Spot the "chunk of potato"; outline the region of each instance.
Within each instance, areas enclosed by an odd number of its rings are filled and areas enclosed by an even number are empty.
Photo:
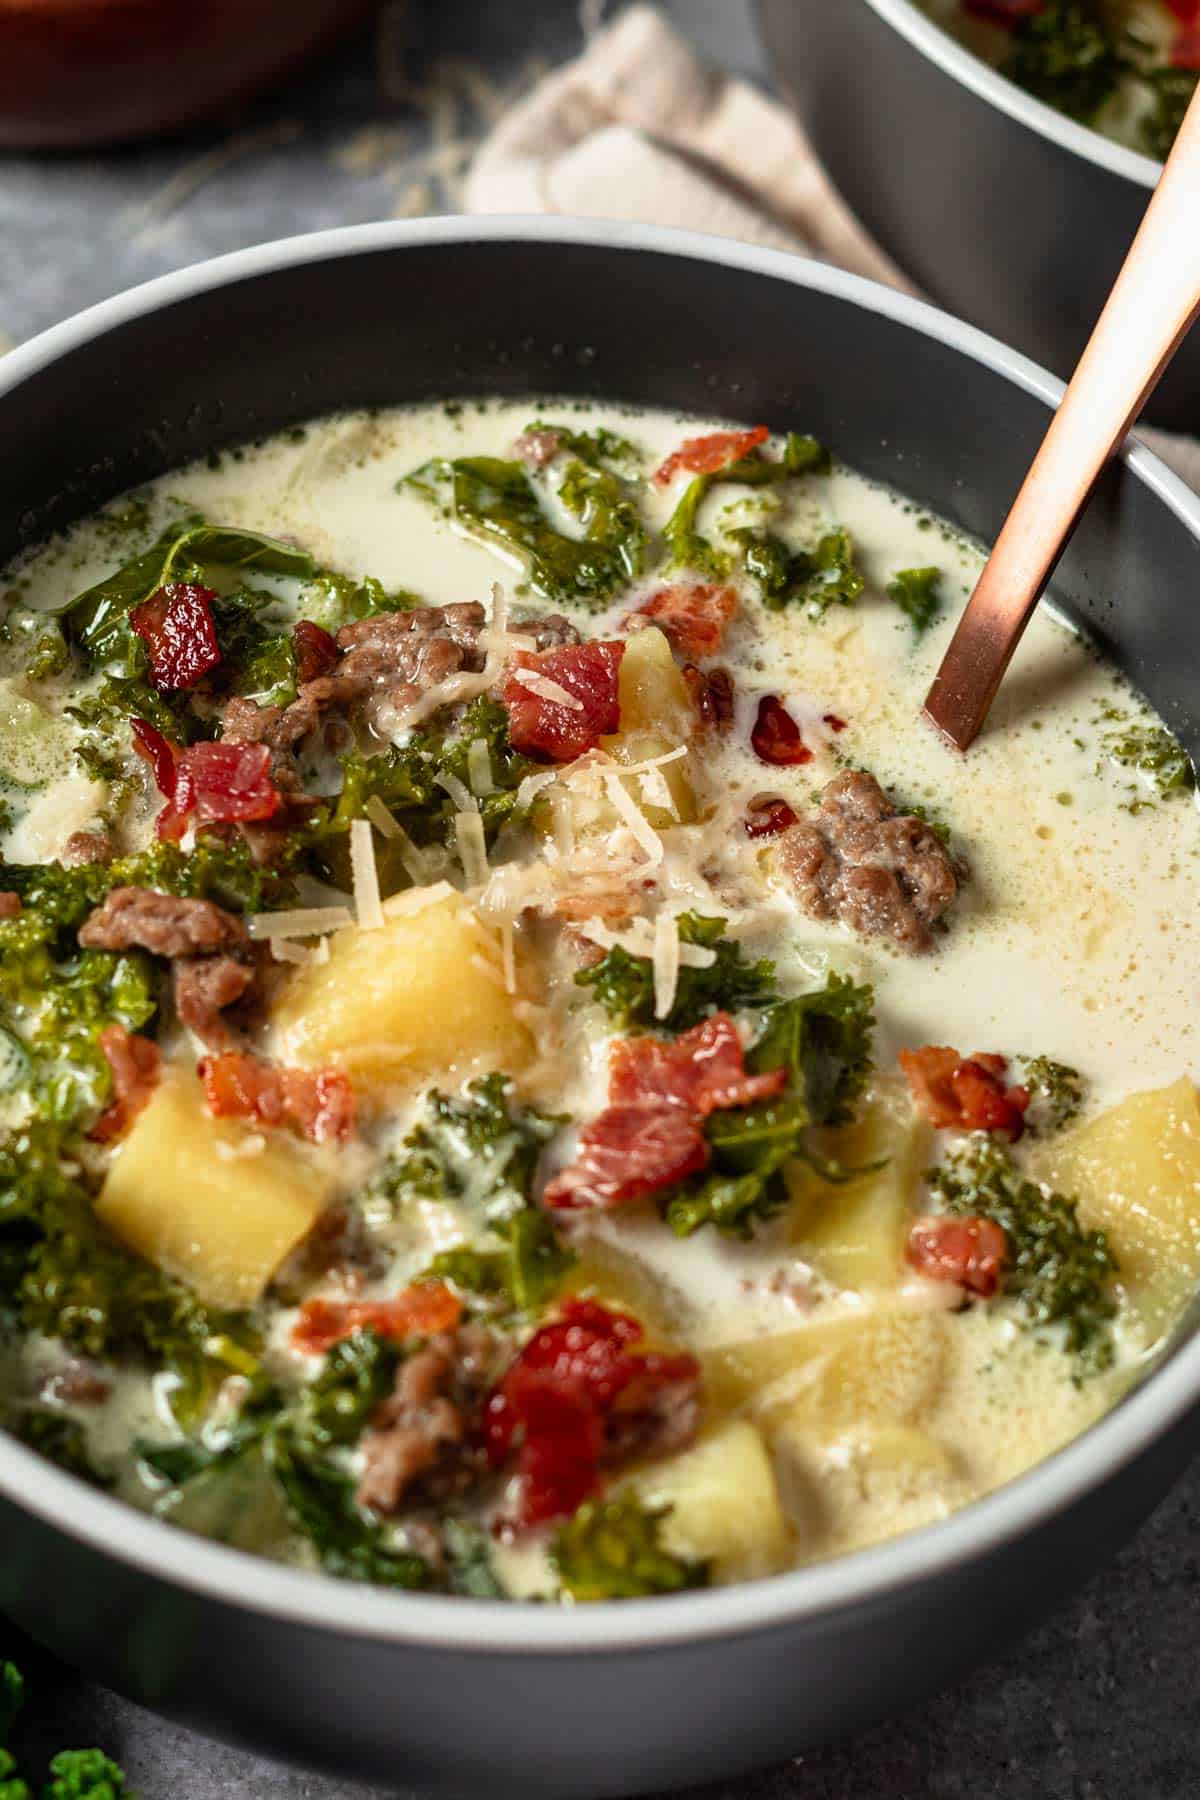
[[[514,1016],[513,1000],[498,977],[500,951],[493,935],[462,899],[455,895],[415,913],[387,917],[383,929],[340,931],[331,941],[328,962],[303,966],[294,976],[274,1012],[282,1059],[308,1067],[334,1066],[346,1070],[358,1085],[387,1084],[409,1077],[522,1067],[529,1059],[533,1045],[527,1028]]]
[[[800,1255],[839,1287],[860,1290],[891,1286],[901,1272],[906,1229],[911,1216],[913,1194],[931,1156],[933,1130],[914,1111],[906,1084],[898,1078],[878,1078],[858,1120],[849,1127],[819,1134],[820,1153],[853,1168],[881,1162],[884,1166],[845,1185],[827,1183],[803,1164],[794,1164],[787,1177],[794,1204],[789,1216],[790,1233]]]
[[[333,1189],[333,1172],[286,1132],[258,1132],[239,1120],[213,1118],[205,1105],[201,1084],[194,1076],[180,1072],[167,1075],[136,1120],[112,1164],[95,1205],[96,1216],[119,1239],[148,1260],[186,1281],[208,1305],[237,1310],[254,1304],[281,1263],[307,1233],[323,1209]]]
[[[621,765],[641,764],[690,742],[695,728],[695,714],[688,688],[663,632],[650,625],[629,637],[619,675],[620,731],[601,740],[601,747]],[[625,783],[655,829],[664,829],[677,822],[690,823],[697,817],[694,791],[689,769],[690,754],[651,773],[646,781],[633,776]],[[655,802],[656,778],[665,782],[671,798],[671,807]]]
[[[1098,1117],[1069,1130],[1037,1149],[1030,1162],[1033,1174],[1079,1201],[1080,1219],[1089,1227],[1105,1229],[1120,1266],[1120,1279],[1150,1335],[1161,1334],[1200,1282],[1200,1102],[1195,1085],[1186,1077],[1165,1087],[1136,1093]]]
[[[810,1430],[828,1432],[869,1422],[908,1423],[918,1417],[936,1394],[944,1370],[946,1321],[936,1312],[881,1305],[868,1311],[815,1321],[793,1331],[738,1341],[703,1353],[707,1389],[714,1406],[746,1409],[770,1432],[787,1421]]]
[[[792,1535],[782,1507],[772,1463],[760,1432],[747,1421],[731,1421],[702,1439],[690,1449],[633,1477],[630,1484],[645,1502],[672,1508],[663,1526],[663,1543],[673,1554],[712,1560],[716,1580],[727,1581],[756,1578],[779,1571],[792,1561]]]

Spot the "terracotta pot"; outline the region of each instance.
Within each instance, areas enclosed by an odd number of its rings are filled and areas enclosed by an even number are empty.
[[[285,74],[369,10],[369,0],[0,0],[0,145],[21,148],[71,148],[122,141],[187,125],[246,98]]]

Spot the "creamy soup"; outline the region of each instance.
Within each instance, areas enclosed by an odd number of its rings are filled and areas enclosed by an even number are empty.
[[[1200,62],[1200,4],[1195,0],[920,0],[924,10],[966,46],[1038,98],[1122,144],[1163,160],[1169,153],[1196,86]]]
[[[1192,1293],[1200,1264],[1194,901],[1200,845],[1189,761],[1145,703],[1046,607],[1035,617],[978,748],[954,756],[918,720],[921,701],[982,560],[979,549],[916,505],[841,466],[811,437],[543,400],[337,417],[168,476],[9,568],[0,702],[4,1371],[8,1429],[67,1469],[176,1524],[269,1556],[379,1584],[511,1598],[602,1599],[764,1576],[937,1520],[1037,1462],[1097,1419],[1148,1365]]]

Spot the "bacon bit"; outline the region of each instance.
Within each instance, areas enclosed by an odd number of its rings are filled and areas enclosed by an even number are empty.
[[[847,721],[832,712],[826,712],[822,717],[822,721],[835,733],[839,733],[847,728]]]
[[[719,1011],[670,1042],[650,1035],[616,1041],[610,1048],[609,1101],[618,1105],[668,1104],[691,1110],[703,1118],[715,1110],[746,1106],[774,1097],[786,1086],[787,1074],[782,1068],[755,1075],[746,1074],[742,1041],[732,1016]]]
[[[748,836],[755,839],[779,835],[796,823],[797,815],[792,807],[781,796],[759,795],[750,800],[743,822],[743,828]]]
[[[369,1327],[385,1338],[398,1343],[410,1338],[432,1336],[456,1329],[462,1314],[462,1302],[446,1284],[437,1280],[420,1281],[388,1300],[339,1302],[318,1298],[303,1303],[289,1339],[294,1350],[319,1355],[358,1330]]]
[[[692,663],[686,663],[682,672],[690,692],[702,729],[724,732],[730,727],[734,713],[734,680],[726,668],[718,668],[705,672]]]
[[[635,1203],[707,1167],[710,1152],[702,1130],[704,1117],[718,1108],[744,1106],[775,1096],[787,1082],[784,1069],[748,1076],[736,1026],[728,1013],[717,1013],[671,1042],[649,1036],[615,1042],[610,1051],[609,1105],[581,1131],[576,1159],[547,1185],[542,1202],[550,1210],[607,1209]]]
[[[1023,1115],[1031,1102],[1026,1086],[1006,1086],[1007,1062],[1000,1056],[980,1052],[966,1059],[950,1047],[926,1046],[917,1050],[902,1050],[898,1058],[918,1109],[937,1129],[1003,1131],[1014,1141],[1023,1133]]]
[[[172,582],[161,588],[129,614],[130,627],[149,647],[151,685],[160,692],[188,689],[222,660],[210,604],[217,596],[213,589],[192,583]]]
[[[271,776],[271,753],[267,745],[204,741],[181,751],[145,720],[133,719],[131,727],[135,749],[149,762],[156,784],[168,803],[157,818],[157,837],[176,841],[183,836],[189,817],[198,825],[270,819],[279,809],[283,800]]]
[[[539,1329],[522,1349],[488,1399],[484,1414],[484,1447],[491,1467],[500,1468],[516,1453],[520,1484],[516,1515],[501,1524],[506,1535],[569,1516],[601,1488],[601,1466],[636,1451],[639,1438],[633,1412],[649,1415],[662,1390],[698,1380],[699,1366],[690,1354],[668,1355],[634,1350],[644,1336],[641,1324],[630,1315],[610,1310],[594,1301],[578,1299],[565,1303],[560,1318]]]
[[[335,638],[312,620],[301,619],[294,625],[292,634],[296,660],[297,682],[302,685],[330,672],[338,662],[340,653]]]
[[[760,701],[754,726],[751,735],[751,746],[759,760],[771,766],[796,766],[812,761],[813,753],[804,743],[800,728],[777,697],[769,694]]]
[[[721,651],[727,627],[737,613],[739,603],[736,591],[732,587],[697,584],[677,584],[659,590],[624,620],[624,626],[646,617],[658,625],[678,653],[689,659],[707,658]]]
[[[615,732],[619,726],[619,671],[625,648],[624,641],[590,640],[541,653],[520,652],[515,666],[547,677],[581,704],[570,708],[534,691],[512,676],[506,681],[502,697],[509,719],[511,745],[518,751],[558,762],[571,761],[597,746],[602,736]]]
[[[11,919],[19,916],[22,910],[22,904],[20,896],[15,891],[0,891],[0,920]]]
[[[315,1072],[270,1066],[248,1052],[229,1051],[201,1060],[198,1067],[209,1109],[215,1117],[242,1117],[269,1128],[288,1127],[312,1142],[344,1141],[354,1133],[356,1111],[354,1093],[345,1074],[330,1070]]]
[[[714,473],[741,459],[768,439],[770,430],[765,425],[742,431],[723,431],[685,440],[680,447],[668,456],[655,472],[653,478],[658,485],[667,485],[679,470],[686,470],[694,474]]]
[[[906,1248],[906,1258],[910,1265],[928,1279],[955,1283],[984,1298],[991,1297],[997,1290],[1008,1251],[1007,1236],[1000,1226],[990,1219],[979,1217],[956,1218],[931,1215],[916,1219],[911,1227]]]
[[[88,1136],[95,1142],[106,1143],[123,1135],[147,1103],[160,1078],[162,1058],[158,1046],[143,1036],[129,1033],[123,1025],[113,1022],[99,1034],[98,1042],[112,1073],[113,1100],[94,1125]]]

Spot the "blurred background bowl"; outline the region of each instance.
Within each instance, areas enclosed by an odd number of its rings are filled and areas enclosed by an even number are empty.
[[[831,176],[869,230],[913,280],[937,302],[1067,376],[1084,346],[1147,205],[1162,165],[1064,117],[1016,87],[953,40],[908,0],[758,0],[760,21],[777,83],[798,109]],[[1154,424],[1200,432],[1200,330],[1183,348],[1149,407]]]
[[[288,73],[369,11],[369,0],[0,0],[0,146],[29,149],[68,149],[127,140],[188,125],[241,102]]]

